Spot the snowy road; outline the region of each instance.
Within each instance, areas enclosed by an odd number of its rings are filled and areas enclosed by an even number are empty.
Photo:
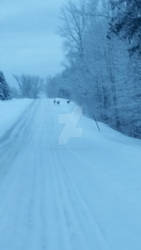
[[[141,175],[140,162],[140,144],[135,146],[130,143],[121,141],[117,142],[109,138],[104,138],[96,132],[94,136],[95,140],[90,136],[73,139],[65,145],[58,145],[59,137],[63,127],[59,122],[59,115],[72,109],[72,105],[53,105],[52,101],[42,100],[38,100],[29,104],[27,109],[22,112],[21,115],[14,125],[9,125],[9,129],[0,139],[0,250],[111,250],[131,250],[141,250],[141,244],[140,238],[141,232],[141,188],[140,179]]]

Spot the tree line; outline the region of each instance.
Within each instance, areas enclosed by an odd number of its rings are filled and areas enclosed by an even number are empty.
[[[27,75],[23,75],[17,76],[19,75],[13,75],[13,79],[14,78],[16,83],[17,83],[16,87],[13,87],[8,84],[5,77],[3,72],[0,72],[0,100],[8,100],[14,98],[32,98],[34,99],[39,98],[42,93],[48,94],[47,93],[46,89],[47,81],[42,78],[38,76]]]
[[[66,58],[64,71],[51,79],[48,85],[48,92],[50,97],[63,97],[72,99],[82,107],[85,114],[92,118],[95,117],[99,120],[108,124],[112,127],[131,136],[141,138],[141,118],[140,114],[141,106],[141,68],[140,64],[141,54],[141,0],[135,0],[77,0],[75,1],[67,1],[64,6],[61,12],[61,17],[62,23],[59,31],[64,40]]]

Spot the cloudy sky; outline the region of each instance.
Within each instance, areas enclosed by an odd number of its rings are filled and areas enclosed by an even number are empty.
[[[19,74],[23,73],[32,74],[38,74],[42,76],[45,76],[49,74],[54,74],[60,71],[62,67],[61,63],[63,60],[63,46],[61,38],[57,34],[58,25],[59,21],[59,11],[62,5],[65,0],[26,0],[22,1],[16,0],[1,0],[0,3],[1,12],[0,19],[1,34],[0,45],[0,52],[1,68],[6,74],[8,78],[12,74]]]

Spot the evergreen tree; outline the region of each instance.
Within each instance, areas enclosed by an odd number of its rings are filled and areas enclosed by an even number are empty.
[[[5,78],[3,72],[0,71],[0,100],[8,100],[10,97],[10,90]]]
[[[136,52],[137,53],[141,55],[141,1],[139,0],[112,0],[111,2],[112,12],[112,16],[110,24],[110,33],[113,33],[119,36],[124,39],[128,40],[129,44],[129,52],[132,54]]]

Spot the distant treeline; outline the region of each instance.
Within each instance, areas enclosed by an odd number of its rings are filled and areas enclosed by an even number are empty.
[[[19,76],[15,75],[13,75],[13,76],[15,80],[15,84],[13,87],[7,83],[6,79],[3,73],[4,72],[0,72],[0,100],[8,100],[12,98],[32,98],[34,99],[39,98],[42,93],[46,94],[47,92],[47,81],[46,81],[38,76],[24,75]]]

